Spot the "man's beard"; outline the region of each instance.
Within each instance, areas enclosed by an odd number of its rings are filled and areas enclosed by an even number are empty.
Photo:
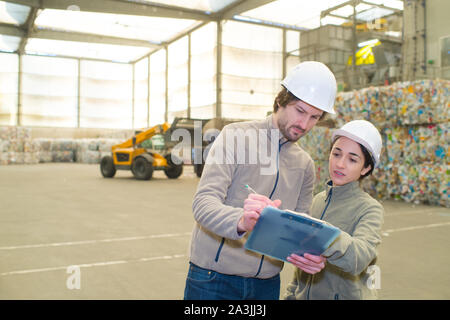
[[[297,126],[295,126],[293,125],[287,128],[286,125],[286,123],[281,123],[279,120],[278,122],[278,127],[283,136],[289,141],[294,142],[298,141],[305,133],[306,131]],[[299,135],[293,136],[293,135],[289,133],[289,129],[291,129],[292,128],[296,128],[302,131]]]

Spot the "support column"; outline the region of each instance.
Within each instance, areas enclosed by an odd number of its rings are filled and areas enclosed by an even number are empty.
[[[217,21],[217,46],[216,69],[216,102],[215,117],[220,118],[222,118],[222,103],[221,99],[222,83],[221,73],[222,69],[222,26],[222,20]]]

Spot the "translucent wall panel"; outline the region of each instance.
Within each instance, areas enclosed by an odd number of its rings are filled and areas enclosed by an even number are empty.
[[[149,121],[151,126],[163,123],[165,118],[166,92],[165,78],[166,68],[166,50],[160,50],[150,56],[150,101],[149,110],[150,114]]]
[[[144,128],[148,126],[148,61],[148,57],[134,64],[134,128]]]
[[[78,64],[77,60],[51,57],[27,56],[22,56],[22,70],[21,79],[22,83],[21,100],[21,125],[28,126],[76,127],[77,123],[77,84]]]
[[[176,116],[183,117],[187,117],[188,99],[188,38],[186,36],[168,46],[168,108],[169,112],[168,117],[169,124]]]
[[[124,64],[90,61],[81,61],[80,110],[80,127],[113,128],[132,128],[132,65]]]
[[[27,6],[11,3],[3,1],[0,1],[0,22],[2,23],[18,25],[23,25],[26,21],[31,8]]]
[[[17,107],[18,101],[18,55],[13,54],[0,53],[0,125],[16,125]]]
[[[16,52],[19,47],[21,39],[20,37],[9,36],[5,35],[0,35],[0,50],[13,53],[14,52]]]
[[[191,102],[191,118],[205,119],[214,117],[214,110],[216,102],[216,81],[217,33],[217,27],[216,23],[209,23],[191,34],[191,94],[190,98]]]
[[[286,51],[288,55],[285,62],[286,64],[286,73],[290,71],[293,67],[299,63],[300,63],[299,51],[300,41],[300,32],[288,30],[287,32],[286,30]]]
[[[227,21],[223,24],[222,47],[222,117],[252,119],[265,117],[268,111],[272,111],[273,101],[280,88],[280,84],[282,73],[282,29],[264,27],[231,21]]]
[[[87,42],[55,40],[47,39],[29,38],[26,45],[25,50],[27,54],[56,55],[70,57],[74,57],[98,59],[128,63],[137,59],[145,55],[149,52],[149,48],[143,47],[120,45],[116,45],[96,43]]]

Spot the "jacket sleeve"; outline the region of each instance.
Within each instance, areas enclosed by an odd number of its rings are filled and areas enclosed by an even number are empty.
[[[381,242],[381,229],[383,221],[383,207],[378,203],[370,206],[366,209],[366,213],[360,218],[355,227],[353,235],[343,231],[336,240],[322,255],[327,258],[327,262],[332,264],[344,271],[353,275],[358,275],[366,269],[376,256],[376,248]]]
[[[236,169],[236,162],[229,158],[226,152],[230,150],[225,149],[224,137],[225,127],[215,141],[211,148],[195,195],[194,196],[192,208],[193,208],[194,218],[202,227],[219,236],[234,240],[241,238],[245,234],[238,234],[237,229],[237,225],[243,213],[243,208],[237,208],[230,206],[224,204],[228,189],[232,182],[233,176]]]
[[[314,162],[311,160],[305,171],[303,184],[302,184],[299,197],[297,203],[295,211],[298,212],[309,214],[313,198],[313,193],[315,177],[315,169]]]

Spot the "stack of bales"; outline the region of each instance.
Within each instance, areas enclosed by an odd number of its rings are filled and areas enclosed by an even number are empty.
[[[29,128],[19,127],[0,127],[0,165],[17,164],[31,164],[39,162],[39,145],[31,139],[31,131]]]
[[[335,107],[338,114],[334,119],[335,126],[339,127],[350,120],[363,119],[370,121],[380,130],[383,140],[383,150],[381,164],[371,177],[363,180],[363,188],[378,199],[394,198],[416,203],[428,203],[450,207],[450,169],[449,165],[450,147],[449,127],[450,113],[450,101],[449,97],[450,81],[440,80],[424,80],[420,81],[396,83],[390,86],[366,88],[358,91],[339,93],[337,97]],[[318,130],[314,129],[310,134],[301,139],[300,145],[311,154],[312,158],[316,160],[317,178],[316,192],[322,190],[324,182],[328,179],[327,160],[330,147],[331,129],[327,128],[321,128]]]

